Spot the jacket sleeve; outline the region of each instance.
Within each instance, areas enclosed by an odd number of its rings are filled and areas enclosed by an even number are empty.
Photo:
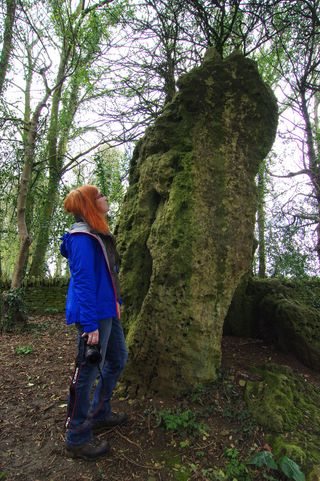
[[[98,329],[98,323],[96,307],[96,278],[94,270],[94,258],[95,254],[94,249],[95,247],[93,241],[87,234],[72,234],[70,240],[71,254],[69,258],[69,263],[70,269],[73,279],[73,286],[74,290],[80,310],[80,323],[84,328],[85,332],[91,332]]]

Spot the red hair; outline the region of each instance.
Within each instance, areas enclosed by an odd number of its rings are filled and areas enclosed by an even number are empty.
[[[64,207],[66,211],[75,215],[81,216],[89,225],[95,231],[106,234],[109,233],[109,228],[105,214],[99,211],[97,207],[96,202],[99,192],[98,188],[93,185],[84,185],[72,191],[66,196],[64,203]]]

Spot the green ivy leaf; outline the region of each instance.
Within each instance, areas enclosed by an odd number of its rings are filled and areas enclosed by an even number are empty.
[[[255,465],[253,466],[261,467],[265,466],[270,469],[278,469],[278,466],[273,457],[272,453],[268,451],[261,451],[257,453],[249,460],[248,464]]]
[[[305,476],[303,472],[301,471],[299,466],[291,459],[286,456],[283,456],[279,461],[279,466],[282,472],[289,478],[294,480],[295,481],[305,481]]]

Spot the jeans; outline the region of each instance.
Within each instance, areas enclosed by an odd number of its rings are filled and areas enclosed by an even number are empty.
[[[117,318],[110,318],[99,321],[99,338],[101,349],[102,360],[100,366],[101,376],[98,366],[90,364],[84,359],[85,345],[84,338],[82,338],[83,328],[77,324],[78,332],[78,353],[75,372],[71,381],[66,424],[66,441],[68,445],[76,445],[89,442],[92,438],[92,423],[105,419],[110,415],[111,411],[110,400],[114,389],[121,373],[127,361],[128,356],[122,326]],[[98,376],[99,376],[97,385],[93,387]],[[93,397],[91,402],[91,392],[93,389]]]

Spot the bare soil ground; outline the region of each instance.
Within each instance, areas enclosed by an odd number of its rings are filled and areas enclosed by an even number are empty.
[[[250,417],[243,400],[245,380],[252,377],[250,367],[271,362],[287,365],[320,387],[320,374],[307,369],[292,357],[278,352],[272,347],[257,340],[227,337],[223,341],[223,358],[220,379],[213,384],[196,390],[181,398],[163,399],[150,397],[141,399],[131,399],[116,392],[113,404],[114,411],[126,411],[131,419],[126,426],[114,429],[99,436],[108,439],[112,447],[111,454],[106,458],[93,462],[67,459],[64,449],[64,423],[69,380],[72,373],[75,353],[75,334],[73,328],[65,328],[63,315],[33,317],[28,333],[2,336],[0,355],[1,368],[0,389],[0,447],[1,453],[0,480],[13,481],[125,481],[129,480],[158,481],[176,480],[181,481],[214,479],[212,469],[226,466],[225,448],[233,448],[239,451],[241,459],[246,459],[266,444],[265,434]],[[161,421],[168,415],[168,409],[177,413],[177,418],[188,410],[195,414],[194,421],[185,428],[179,427],[175,430],[166,429]],[[259,479],[258,472],[255,479]]]

